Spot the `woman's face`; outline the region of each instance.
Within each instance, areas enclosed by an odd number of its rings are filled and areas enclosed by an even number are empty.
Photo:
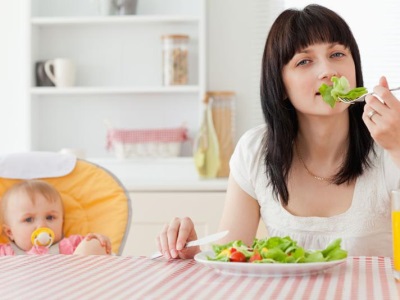
[[[356,81],[355,66],[353,58],[349,49],[340,44],[320,43],[311,45],[295,54],[291,60],[285,65],[282,72],[283,80],[286,90],[286,94],[298,112],[313,115],[332,115],[346,110],[349,105],[342,103],[337,103],[333,109],[323,100],[319,92],[319,88],[323,82],[328,85],[332,85],[331,79],[332,75],[338,77],[345,76],[349,81],[351,89],[356,87]]]

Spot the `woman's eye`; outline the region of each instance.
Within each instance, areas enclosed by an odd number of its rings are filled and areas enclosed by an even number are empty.
[[[311,61],[307,59],[304,59],[300,61],[295,65],[298,66],[305,65],[309,63]]]
[[[24,221],[28,223],[29,223],[33,222],[33,218],[31,217],[29,217],[24,220]]]
[[[339,52],[333,54],[330,56],[335,57],[342,57],[345,55],[343,53]]]

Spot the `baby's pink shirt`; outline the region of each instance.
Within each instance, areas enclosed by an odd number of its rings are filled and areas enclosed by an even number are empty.
[[[62,239],[59,243],[59,253],[62,254],[73,254],[76,248],[85,237],[84,236],[76,235],[72,235],[67,238]],[[49,248],[41,246],[34,246],[28,251],[26,251],[26,254],[32,254],[37,255],[48,254],[49,250]],[[9,244],[0,244],[0,256],[13,255],[15,255],[14,250],[13,250],[11,245]]]

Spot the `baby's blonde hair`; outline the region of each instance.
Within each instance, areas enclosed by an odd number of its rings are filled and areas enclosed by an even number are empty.
[[[5,216],[6,216],[7,205],[11,198],[17,195],[21,192],[25,192],[29,197],[34,204],[35,202],[35,195],[38,193],[42,195],[51,203],[59,202],[63,208],[61,196],[57,190],[50,184],[44,181],[40,180],[25,180],[18,183],[14,185],[5,192],[2,198],[1,204],[1,208],[0,219],[2,225],[6,220]]]

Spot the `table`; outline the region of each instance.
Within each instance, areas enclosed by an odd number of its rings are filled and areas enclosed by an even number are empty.
[[[27,256],[0,257],[0,299],[7,299],[93,299],[286,299],[400,299],[400,283],[396,283],[392,275],[392,262],[390,258],[380,257],[349,257],[346,262],[324,273],[295,277],[272,277],[264,278],[256,277],[223,275],[192,260],[173,260],[167,261],[163,259],[151,260],[143,257],[95,256],[60,255]]]

